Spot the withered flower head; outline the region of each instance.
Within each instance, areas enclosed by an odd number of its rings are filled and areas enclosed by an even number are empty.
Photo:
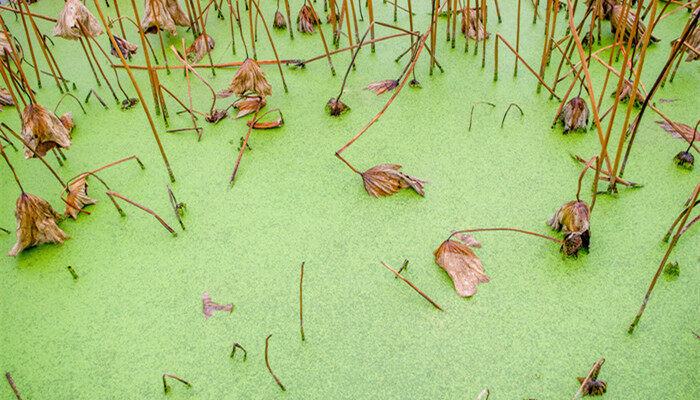
[[[10,256],[15,256],[24,249],[46,243],[60,243],[69,238],[56,224],[61,218],[59,214],[54,210],[48,202],[33,195],[25,193],[22,193],[18,199],[16,205],[15,213],[17,224],[17,242],[7,255]]]
[[[607,383],[608,382],[592,378],[587,381],[582,390],[582,396],[596,396],[601,395],[605,393],[607,388]],[[579,384],[583,384],[586,378],[582,377],[577,377]]]
[[[285,29],[287,25],[286,21],[282,13],[278,11],[276,11],[274,16],[273,27],[277,29]]]
[[[351,109],[341,101],[335,98],[331,98],[326,105],[326,108],[331,116],[338,116],[345,112]]]
[[[567,235],[561,249],[564,253],[576,256],[581,247],[588,251],[590,240],[590,210],[587,204],[583,201],[572,201],[563,204],[547,222],[551,228],[558,231],[561,230]]]
[[[314,26],[318,25],[320,21],[315,17],[313,12],[311,8],[307,5],[303,5],[300,10],[298,15],[297,22],[297,28],[299,32],[306,33],[315,33]]]
[[[370,169],[361,174],[363,181],[364,187],[368,194],[376,198],[395,194],[400,189],[411,187],[420,195],[424,197],[423,184],[429,182],[427,181],[410,176],[399,171],[402,165],[396,164],[381,164]]]
[[[217,96],[221,98],[228,97],[234,94],[241,96],[247,93],[251,92],[263,98],[271,94],[271,87],[265,78],[265,74],[254,59],[246,58],[240,68],[236,73],[230,83],[228,88],[218,93]]]
[[[14,106],[14,102],[9,91],[8,90],[4,88],[0,88],[0,105],[3,105]]]
[[[208,52],[214,49],[215,43],[213,39],[208,35],[203,34],[198,37],[186,51],[187,56],[190,63],[196,63],[200,61]]]
[[[694,156],[688,151],[680,151],[674,158],[676,164],[680,167],[690,170],[693,168],[694,162]]]
[[[632,31],[632,42],[636,44],[637,42],[641,41],[647,28],[640,18],[637,25],[637,30],[633,32],[636,17],[636,13],[631,9],[628,10],[627,18],[623,21],[623,6],[617,4],[612,7],[610,20],[612,33],[616,33],[618,29],[623,28],[625,39],[629,38]],[[652,34],[650,37],[650,42],[658,42],[660,39]]]
[[[79,213],[85,206],[97,204],[98,200],[88,197],[87,192],[88,188],[87,175],[82,175],[70,184],[66,200],[65,213],[76,220]]]
[[[564,106],[560,115],[559,118],[564,124],[564,134],[581,129],[586,131],[589,117],[589,110],[586,102],[581,97],[574,97]]]
[[[462,10],[462,14],[461,29],[462,33],[472,39],[479,41],[490,38],[490,33],[486,31],[479,14],[475,8],[470,8],[464,7]],[[467,11],[469,14],[469,20],[467,23]]]
[[[623,82],[623,86],[618,97],[617,96],[618,101],[628,101],[632,92],[633,87],[633,83],[626,78]],[[644,101],[645,97],[638,85],[637,92],[635,99],[635,105],[639,105]],[[611,93],[613,97],[616,95],[617,91],[616,90]]]
[[[238,119],[239,118],[255,112],[256,110],[261,109],[266,105],[266,99],[259,97],[246,97],[240,100],[239,100],[234,103],[234,108],[238,109],[238,113],[234,119]]]
[[[67,112],[67,113],[60,117],[59,119],[64,127],[68,130],[70,136],[70,133],[75,125],[74,120],[73,122],[72,112]]]
[[[137,52],[138,46],[127,41],[119,37],[114,36],[115,41],[118,47],[122,54],[126,59],[131,60],[131,56]],[[111,54],[119,59],[119,54],[117,50],[112,44],[110,39]]]
[[[398,86],[399,82],[398,80],[385,80],[382,81],[371,83],[365,87],[365,90],[369,90],[375,92],[378,96],[386,92],[394,89]]]
[[[61,120],[54,115],[51,111],[40,105],[31,103],[26,106],[22,115],[22,121],[21,136],[39,155],[43,156],[51,149],[57,147],[69,149],[71,144],[70,139],[70,132]],[[29,148],[25,148],[25,158],[29,158],[36,157]]]
[[[480,260],[468,246],[460,242],[454,240],[448,239],[440,245],[438,249],[434,252],[435,262],[448,273],[453,282],[456,292],[461,297],[470,297],[477,293],[477,285],[480,283],[488,283],[490,279],[486,274]]]
[[[53,30],[53,36],[56,36],[72,40],[77,40],[85,35],[92,37],[100,36],[103,32],[101,26],[85,5],[78,0],[67,0],[61,13]]]
[[[144,15],[141,22],[142,29],[147,33],[155,33],[159,29],[166,30],[172,35],[177,35],[176,25],[181,26],[189,26],[190,22],[187,15],[180,6],[177,0],[145,0],[145,8]]]

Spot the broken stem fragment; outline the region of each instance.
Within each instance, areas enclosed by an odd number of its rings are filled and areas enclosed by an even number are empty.
[[[473,115],[474,107],[479,104],[486,104],[492,107],[493,108],[495,108],[496,105],[494,103],[482,101],[481,101],[474,103],[471,108],[470,114],[470,118],[469,122],[468,131],[471,131]]]
[[[304,270],[305,260],[301,265],[300,285],[299,294],[299,307],[300,325],[300,329],[301,337],[302,341],[305,341],[305,337],[303,323],[303,280]]]
[[[172,374],[164,373],[162,377],[164,392],[166,395],[170,389],[170,386],[167,384],[166,377],[169,377],[177,380],[186,385],[187,387],[191,387],[191,384],[187,381]]]
[[[267,336],[265,344],[265,360],[267,368],[271,374],[282,391],[286,391],[285,387],[277,377],[272,370],[269,363],[268,354],[269,340],[272,335],[273,334],[271,334]]]
[[[77,280],[79,277],[75,270],[74,270],[72,266],[68,265],[70,266],[67,266],[67,270],[69,271],[72,276],[74,280]]]
[[[177,236],[177,233],[159,216],[154,212],[146,207],[127,198],[118,193],[114,192],[110,190],[106,190],[106,194],[111,197],[116,197],[121,199],[131,204],[152,215],[174,236]]]
[[[412,283],[401,275],[399,273],[384,262],[380,261],[381,264],[391,271],[398,277],[400,278],[405,282],[418,293],[435,307],[441,311],[445,311],[442,308],[423,292],[419,289]]]
[[[18,400],[22,400],[22,399],[17,389],[11,376],[9,372],[5,372],[7,373],[5,375],[8,382],[15,395]]]
[[[235,353],[237,348],[239,348],[244,352],[243,361],[246,361],[247,357],[247,351],[237,342],[233,344],[232,352],[231,353],[230,358],[234,358]]]
[[[505,119],[510,109],[514,106],[518,109],[522,118],[524,115],[524,113],[522,109],[515,103],[510,103],[510,104],[507,109],[503,116],[501,124],[501,128],[503,128]]]

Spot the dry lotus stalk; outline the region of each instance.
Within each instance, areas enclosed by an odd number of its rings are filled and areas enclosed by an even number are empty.
[[[612,8],[610,20],[612,33],[616,33],[618,29],[622,26],[623,10],[623,5],[616,5]],[[634,27],[636,17],[636,13],[629,8],[626,20],[623,22],[627,25],[624,30],[624,35],[625,39],[628,39]],[[637,24],[637,29],[632,40],[634,44],[641,41],[647,28],[641,20],[640,18]],[[650,42],[658,42],[660,39],[652,34],[650,37]]]
[[[103,31],[99,23],[83,3],[78,0],[67,0],[53,30],[53,35],[67,39],[76,40],[84,36],[80,24],[85,29],[84,33],[93,38],[101,35]]]
[[[70,139],[70,130],[66,128],[63,121],[58,118],[50,111],[44,107],[38,104],[29,104],[25,107],[22,117],[22,123],[21,136],[39,155],[44,156],[50,150],[57,147],[69,149],[71,144]],[[29,159],[36,156],[29,148],[25,148],[25,158]],[[66,117],[65,122],[72,124],[72,118]]]
[[[0,105],[14,106],[15,105],[11,95],[9,91],[8,90],[4,88],[0,88]]]
[[[574,97],[564,106],[560,115],[559,118],[564,124],[564,132],[565,134],[572,131],[576,131],[580,129],[586,131],[589,118],[589,111],[586,101],[579,97]]]
[[[381,164],[370,169],[361,174],[363,181],[364,187],[368,194],[376,198],[395,194],[400,189],[412,187],[419,195],[424,196],[423,184],[429,182],[408,175],[399,171],[402,165],[396,164]]]
[[[681,138],[688,141],[692,138],[694,142],[700,140],[700,132],[696,131],[689,126],[684,124],[675,122],[676,123],[672,124],[667,121],[656,121],[657,124],[667,132],[671,134],[675,138]]]
[[[177,36],[176,26],[190,26],[189,18],[180,6],[177,0],[146,0],[144,15],[141,22],[142,29],[147,33],[155,33],[159,29],[168,31],[172,35]]]
[[[468,246],[460,242],[448,239],[442,243],[434,253],[435,257],[435,262],[444,270],[448,273],[454,284],[457,294],[461,297],[470,297],[477,293],[477,285],[480,283],[488,283],[490,279],[486,274],[480,260]]]
[[[186,51],[187,56],[190,63],[196,63],[200,61],[208,52],[214,49],[215,43],[213,38],[208,35],[203,34],[198,37]]]
[[[67,194],[65,212],[69,216],[76,220],[79,213],[85,206],[97,204],[98,200],[88,197],[87,192],[88,188],[87,175],[80,175],[74,182],[70,184]]]
[[[211,300],[209,292],[205,292],[202,296],[203,304],[203,312],[206,319],[212,316],[214,311],[225,311],[232,312],[233,304],[222,305],[214,302]]]
[[[62,218],[51,206],[48,202],[33,195],[25,193],[22,193],[18,199],[16,205],[15,213],[17,224],[17,242],[7,255],[10,256],[15,256],[20,252],[27,248],[47,243],[60,243],[69,238],[56,224]]]
[[[274,16],[273,27],[277,29],[285,29],[287,25],[286,21],[283,15],[280,11],[276,11]]]
[[[327,103],[326,108],[331,116],[338,116],[345,112],[351,109],[341,101],[335,98],[331,98]]]
[[[242,96],[250,92],[254,93],[261,97],[265,97],[272,94],[270,85],[265,78],[265,74],[255,60],[246,57],[246,59],[234,76],[227,89],[218,93],[217,97],[223,98],[228,97],[234,94]]]
[[[374,91],[378,96],[388,91],[395,89],[399,84],[398,80],[385,80],[382,81],[371,83],[365,87],[365,90]]]
[[[547,222],[550,227],[557,231],[562,230],[566,237],[561,249],[568,255],[576,255],[581,248],[588,250],[590,241],[590,210],[587,204],[583,201],[572,201],[563,204]]]
[[[628,101],[632,93],[633,85],[634,83],[625,78],[622,89],[618,97],[617,96],[618,101]],[[640,88],[637,88],[637,93],[635,97],[635,105],[639,105],[644,101],[645,97]],[[614,97],[618,92],[614,91],[610,94]]]
[[[131,56],[137,52],[138,46],[127,41],[119,37],[115,36],[114,35],[114,39],[118,47],[122,54],[126,59],[131,60]],[[118,58],[119,54],[116,49],[110,40],[111,52],[112,55]]]
[[[467,9],[465,6],[462,10],[462,17],[461,28],[462,34],[466,35],[470,38],[479,41],[490,38],[490,33],[486,31],[480,18],[477,12],[474,8],[469,8],[469,26],[467,26]]]
[[[297,28],[299,32],[306,33],[315,33],[315,28],[313,27],[319,24],[318,19],[316,19],[312,10],[308,5],[303,5],[300,10],[298,15],[297,22]]]
[[[237,119],[250,114],[254,112],[259,109],[263,108],[266,104],[266,100],[264,98],[256,97],[249,98],[244,98],[235,102],[233,107],[238,110],[238,114],[233,119]]]

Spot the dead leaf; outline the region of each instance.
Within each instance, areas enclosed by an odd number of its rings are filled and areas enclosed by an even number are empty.
[[[233,304],[222,305],[214,302],[211,300],[209,292],[204,292],[202,296],[203,304],[203,313],[207,319],[213,315],[214,311],[225,311],[232,312]]]
[[[563,204],[547,222],[551,228],[558,231],[562,230],[566,237],[561,249],[568,255],[576,255],[581,248],[588,250],[590,241],[590,210],[587,204],[583,201],[572,201]]]
[[[178,4],[178,0],[145,0],[145,8],[143,17],[141,23],[142,29],[147,33],[156,33],[158,29],[164,30],[168,31],[171,35],[177,36],[176,25],[181,26],[190,26],[190,21],[187,15]]]
[[[66,127],[63,122],[50,111],[41,105],[29,103],[25,108],[22,114],[22,121],[21,136],[39,155],[44,156],[50,150],[57,147],[69,149],[71,144],[70,139],[70,132]],[[25,147],[25,159],[36,157],[34,153],[30,149]]]
[[[218,93],[216,97],[228,97],[234,94],[239,96],[243,96],[251,92],[261,97],[265,97],[272,94],[271,87],[265,78],[265,74],[254,59],[246,58],[240,68],[236,73],[230,83],[228,88]]]
[[[327,110],[331,116],[338,116],[345,112],[351,109],[341,101],[335,98],[331,98],[326,105]]]
[[[0,105],[14,106],[14,102],[9,91],[8,90],[4,88],[0,88]]]
[[[85,206],[97,204],[98,200],[88,197],[87,192],[88,188],[87,175],[82,175],[70,184],[66,200],[65,213],[76,220],[79,213]]]
[[[471,8],[467,11],[466,5],[462,10],[462,17],[461,28],[462,34],[466,35],[470,38],[479,41],[490,38],[490,33],[485,30],[483,23],[481,19],[480,14],[475,8]],[[467,12],[469,12],[469,23],[467,23]]]
[[[190,63],[195,64],[199,62],[207,53],[214,49],[215,43],[213,39],[209,35],[201,34],[192,44],[186,51],[187,58]]]
[[[257,122],[253,125],[253,129],[272,129],[280,127],[284,124],[283,118],[281,116],[276,119],[276,120],[268,122]],[[247,124],[250,128],[252,121],[248,121]]]
[[[273,27],[277,29],[285,29],[287,25],[286,21],[282,13],[278,11],[276,11],[274,16]]]
[[[244,98],[235,102],[234,104],[234,108],[238,109],[238,114],[233,119],[237,119],[252,113],[259,109],[262,109],[266,104],[265,98],[255,97],[251,97],[249,98]]]
[[[572,131],[576,131],[580,129],[586,130],[589,118],[589,110],[586,102],[581,97],[574,97],[564,106],[560,115],[559,118],[564,124],[564,132],[565,134]]]
[[[307,5],[303,5],[300,10],[298,15],[297,22],[297,28],[299,32],[306,33],[315,33],[314,26],[318,25],[320,22],[315,16],[313,10]]]
[[[81,26],[81,24],[85,31],[84,33],[93,38],[101,35],[103,31],[101,26],[85,5],[78,0],[66,0],[64,7],[59,16],[53,31],[53,35],[67,39],[76,40],[84,36]]]
[[[131,56],[137,52],[138,46],[127,41],[119,37],[115,36],[114,35],[114,39],[116,43],[124,58],[131,60]],[[119,54],[110,39],[111,54],[118,58]]]
[[[448,273],[454,284],[457,294],[461,297],[470,297],[477,293],[477,285],[480,283],[488,283],[490,279],[486,274],[481,262],[472,250],[466,245],[462,243],[448,239],[440,245],[438,249],[434,252],[435,258],[435,262]]]
[[[623,21],[623,5],[617,4],[612,7],[610,20],[612,33],[616,33],[619,28],[623,29],[625,39],[628,39],[635,25],[636,14],[632,9],[628,9],[627,18]],[[647,28],[644,24],[641,19],[638,19],[637,24],[637,28],[633,35],[632,41],[635,43],[641,41]],[[660,39],[652,34],[650,37],[650,42],[658,42]],[[623,23],[626,26],[622,27]]]
[[[361,174],[365,189],[368,194],[376,198],[395,194],[399,189],[411,187],[422,196],[424,195],[423,184],[429,182],[408,175],[399,171],[402,165],[396,164],[381,164],[370,169]]]
[[[69,237],[56,225],[62,218],[51,206],[48,202],[36,196],[26,193],[22,193],[16,203],[15,215],[17,223],[17,241],[7,256],[15,256],[24,249],[46,243],[61,243]]]
[[[399,83],[398,80],[386,80],[382,81],[371,83],[365,87],[365,90],[374,91],[378,96],[388,91],[390,91],[397,87]]]
[[[481,248],[482,246],[481,244],[472,234],[468,233],[455,233],[458,232],[453,230],[452,232],[453,236],[454,237],[461,241],[466,245],[470,247],[477,248]]]
[[[700,132],[696,131],[689,126],[681,123],[675,122],[672,124],[667,121],[655,121],[659,126],[669,133],[675,138],[683,138],[686,142],[692,138],[694,142],[700,140]]]
[[[596,396],[601,395],[606,392],[607,386],[607,382],[605,381],[594,379],[589,379],[584,386],[582,390],[582,396]],[[584,377],[577,377],[579,384],[583,383],[585,379]]]

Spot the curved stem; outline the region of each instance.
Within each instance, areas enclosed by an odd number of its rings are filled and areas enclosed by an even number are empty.
[[[81,103],[73,94],[69,93],[64,93],[62,97],[61,97],[53,111],[54,115],[55,114],[58,108],[58,107],[66,96],[69,96],[75,99],[84,114],[87,114],[84,108]]]
[[[271,374],[282,391],[286,391],[285,387],[277,377],[272,370],[270,366],[268,358],[268,354],[269,340],[272,335],[271,333],[266,339],[265,346],[265,360],[267,368]]]
[[[531,235],[539,237],[553,241],[558,243],[563,244],[564,242],[549,236],[529,231],[513,228],[479,228],[475,229],[471,229],[456,231],[451,234],[447,239],[448,241],[457,234],[464,233],[486,231],[510,231],[522,233]]]
[[[507,115],[511,107],[515,106],[520,112],[522,118],[524,115],[524,113],[522,109],[515,103],[510,103],[502,119],[501,128],[503,128],[504,122]]]
[[[357,45],[357,49],[352,56],[351,60],[345,75],[343,79],[343,82],[340,89],[340,92],[336,99],[339,101],[343,93],[347,78],[358,54],[367,36],[375,22],[372,22],[367,29],[362,38]]]
[[[470,114],[470,118],[469,122],[468,131],[470,131],[472,126],[473,112],[476,105],[481,104],[485,104],[490,105],[493,109],[496,105],[493,103],[484,101],[481,101],[474,103],[471,108]]]
[[[576,200],[580,202],[579,194],[580,196],[581,186],[582,180],[586,172],[590,167],[592,165],[593,161],[597,159],[597,155],[591,158],[586,164],[578,179],[578,188],[576,194]],[[597,168],[596,171],[598,171]]]

